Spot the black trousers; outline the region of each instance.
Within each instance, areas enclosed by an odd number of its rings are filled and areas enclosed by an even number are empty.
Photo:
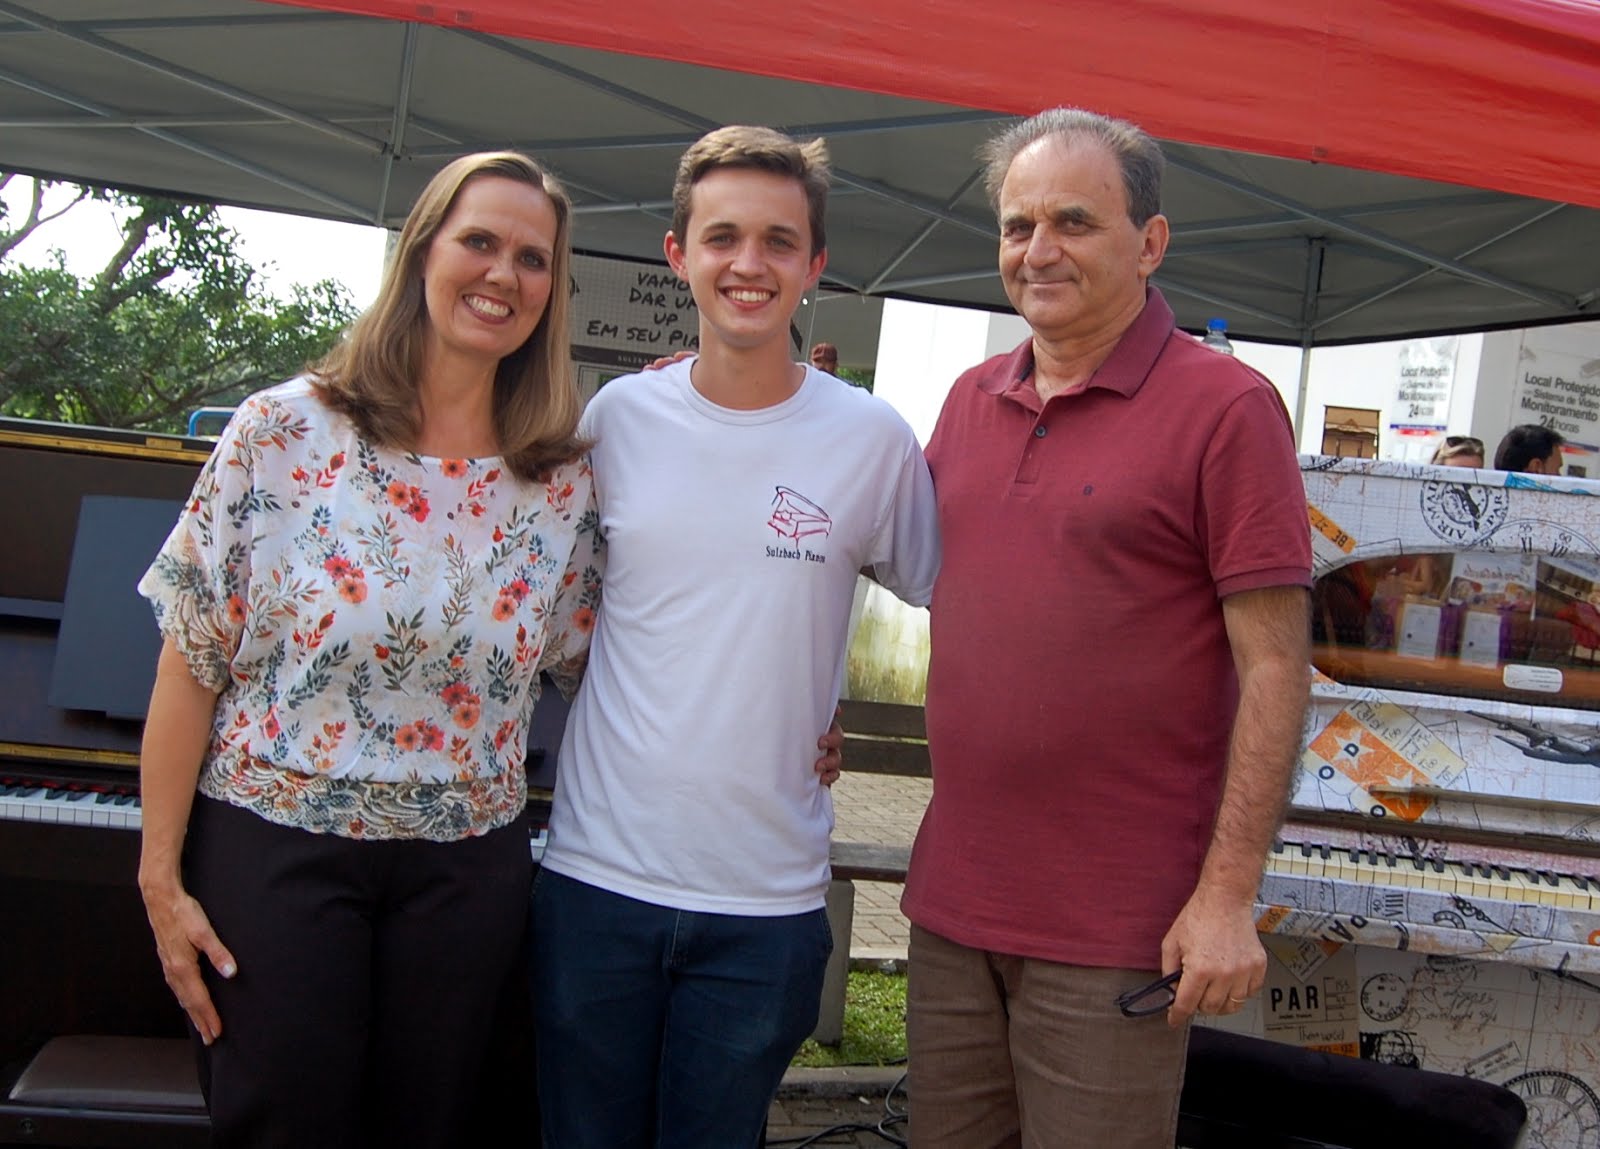
[[[469,1130],[481,1127],[486,1051],[497,1008],[522,950],[532,870],[525,820],[463,842],[359,841],[280,826],[231,805],[197,797],[185,849],[185,880],[239,965],[236,977],[225,981],[206,966],[207,983],[222,1021],[222,1036],[210,1048],[199,1045],[201,1081],[211,1115],[214,1145],[225,1148],[429,1149],[470,1144]]]

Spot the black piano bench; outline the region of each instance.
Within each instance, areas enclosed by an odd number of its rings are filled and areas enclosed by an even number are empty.
[[[1449,1146],[1453,1149],[1512,1149],[1527,1118],[1522,1098],[1501,1086],[1465,1077],[1308,1050],[1277,1042],[1195,1025],[1191,1032],[1177,1144],[1185,1149],[1394,1149],[1409,1146]]]
[[[102,1149],[203,1149],[208,1140],[209,1124],[197,1080],[192,1049],[188,1040],[105,1036],[62,1036],[50,1040],[26,1067],[0,1105],[0,1146],[92,1147]]]

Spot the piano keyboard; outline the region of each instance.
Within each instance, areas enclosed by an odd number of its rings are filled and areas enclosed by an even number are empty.
[[[49,784],[30,779],[0,777],[0,820],[119,829],[140,830],[141,808],[137,790],[130,786],[82,783]],[[530,849],[535,863],[541,860],[548,840],[548,829],[540,826],[530,837]]]
[[[1364,886],[1390,886],[1433,891],[1472,900],[1541,905],[1600,913],[1600,879],[1463,860],[1445,861],[1395,855],[1376,851],[1306,843],[1279,842],[1269,854],[1265,873],[1322,878]]]
[[[31,779],[0,777],[0,820],[100,828],[137,830],[140,825],[140,804],[136,789],[130,785],[78,783],[46,783]]]
[[[1436,858],[1355,846],[1289,840],[1278,843],[1269,854],[1256,905],[1258,931],[1322,946],[1367,945],[1565,972],[1600,973],[1600,877],[1566,869],[1594,870],[1597,860],[1588,856],[1543,856],[1541,864],[1510,865],[1505,858]],[[1567,863],[1560,871],[1551,862]]]

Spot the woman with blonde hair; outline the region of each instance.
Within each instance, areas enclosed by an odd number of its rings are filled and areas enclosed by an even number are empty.
[[[165,637],[143,743],[141,890],[169,984],[193,1025],[216,1146],[459,1145],[468,1120],[497,996],[517,957],[531,880],[523,759],[541,669],[574,686],[597,607],[602,560],[569,351],[570,204],[560,186],[532,160],[510,152],[456,159],[427,184],[404,226],[377,299],[339,346],[304,376],[251,396],[234,416],[167,542],[140,583]]]
[[[1483,468],[1485,460],[1484,446],[1481,440],[1468,436],[1451,435],[1442,440],[1430,460],[1431,464],[1479,468]]]

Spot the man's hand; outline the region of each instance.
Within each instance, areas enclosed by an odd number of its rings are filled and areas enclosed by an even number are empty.
[[[1168,1023],[1175,1028],[1185,1025],[1195,1013],[1221,1015],[1236,1013],[1248,998],[1261,991],[1266,971],[1266,956],[1255,927],[1252,905],[1213,895],[1197,888],[1162,942],[1162,969],[1165,974],[1182,968],[1175,1001],[1168,1011]]]
[[[669,356],[660,357],[645,366],[643,370],[649,371],[661,369],[676,363],[695,356],[696,352],[686,349]]]
[[[842,754],[843,732],[839,720],[840,709],[836,706],[835,717],[827,732],[818,739],[817,748],[825,753],[815,764],[815,770],[822,785],[829,787],[839,778],[842,766]]]

